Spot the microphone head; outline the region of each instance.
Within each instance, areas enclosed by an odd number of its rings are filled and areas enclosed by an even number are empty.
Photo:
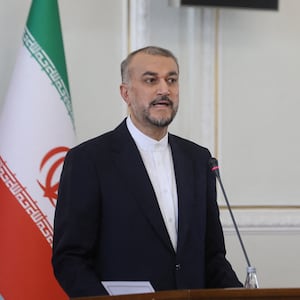
[[[216,158],[212,157],[209,160],[209,165],[211,169],[211,170],[218,178],[220,175],[218,161]]]

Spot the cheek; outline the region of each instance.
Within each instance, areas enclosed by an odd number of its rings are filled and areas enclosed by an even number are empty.
[[[134,109],[138,109],[137,108],[142,106],[143,105],[142,102],[142,95],[140,95],[136,93],[131,93],[133,94],[129,95],[128,102],[127,101],[128,106]]]
[[[134,105],[134,104],[136,101],[137,96],[134,90],[130,90],[129,92],[128,90],[128,95],[127,102],[128,106],[130,106]]]
[[[150,102],[154,99],[155,95],[154,96],[150,93],[148,91],[144,90],[145,91],[138,91],[133,94],[131,100],[132,105],[139,106],[141,107],[148,106]]]
[[[179,102],[179,92],[177,91],[171,94],[171,96],[172,100],[176,103],[178,104]]]
[[[178,87],[173,87],[175,88],[170,91],[177,97],[179,96],[179,87],[177,86]]]

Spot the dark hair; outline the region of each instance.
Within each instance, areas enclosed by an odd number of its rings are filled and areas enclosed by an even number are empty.
[[[127,57],[127,58],[122,61],[121,66],[121,78],[123,83],[127,83],[129,80],[129,65],[135,55],[139,53],[143,53],[151,55],[163,56],[172,58],[176,63],[179,70],[179,66],[178,61],[174,54],[170,51],[166,49],[160,47],[154,46],[146,46],[148,47],[141,48],[130,53]]]

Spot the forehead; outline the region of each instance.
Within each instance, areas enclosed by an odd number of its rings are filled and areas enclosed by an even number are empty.
[[[167,74],[171,72],[174,73],[174,72],[178,74],[178,67],[175,61],[172,57],[168,57],[159,55],[152,55],[144,53],[137,53],[132,59],[132,60],[129,65],[129,69],[131,73],[135,73],[136,75],[141,74],[145,72],[153,72],[159,74]]]

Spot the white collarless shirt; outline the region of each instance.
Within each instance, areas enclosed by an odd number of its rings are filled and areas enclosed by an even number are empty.
[[[126,121],[128,129],[138,148],[149,176],[157,198],[161,212],[173,246],[176,251],[177,245],[178,219],[178,201],[174,167],[170,145],[168,143],[168,134],[166,134],[159,142],[147,136],[135,127],[129,116]]]

